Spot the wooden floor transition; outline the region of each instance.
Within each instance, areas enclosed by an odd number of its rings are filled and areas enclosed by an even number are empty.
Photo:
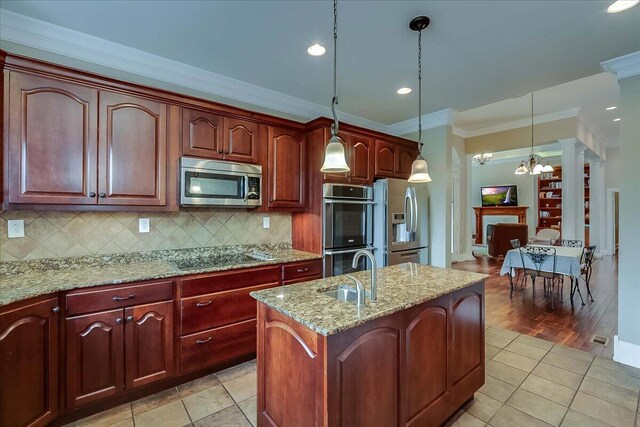
[[[565,302],[552,310],[550,300],[543,296],[541,280],[536,282],[536,299],[532,300],[530,278],[527,285],[525,303],[522,303],[522,290],[518,288],[514,291],[513,298],[509,297],[510,289],[508,277],[499,275],[502,262],[486,256],[473,260],[452,264],[455,269],[485,273],[491,276],[486,282],[486,323],[521,333],[586,351],[608,358],[613,356],[613,338],[617,333],[617,258],[608,255],[595,261],[593,275],[591,281],[591,289],[595,302],[588,302],[584,281],[580,280],[580,286],[586,305],[582,306],[578,296],[574,296],[575,310],[571,310],[569,299],[569,282],[567,278],[564,288]],[[610,338],[607,346],[590,343],[593,334]]]

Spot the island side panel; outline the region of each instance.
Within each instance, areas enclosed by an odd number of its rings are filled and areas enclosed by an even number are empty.
[[[449,295],[451,299],[449,350],[449,360],[450,364],[449,373],[449,388],[452,393],[452,406],[459,407],[472,398],[475,392],[484,385],[485,373],[485,285],[484,281],[459,290]]]
[[[263,304],[258,301],[258,331],[257,354],[258,385],[257,420],[259,426],[326,426],[324,405],[325,399],[325,372],[326,338]]]

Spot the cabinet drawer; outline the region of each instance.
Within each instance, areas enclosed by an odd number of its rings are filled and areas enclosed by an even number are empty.
[[[309,280],[322,277],[322,262],[321,258],[316,260],[313,260],[289,264],[283,266],[283,282],[298,281],[302,281],[308,278]]]
[[[280,283],[280,266],[268,266],[255,268],[235,270],[226,272],[198,276],[191,278],[181,280],[182,297],[186,297],[206,294],[233,289],[260,285],[266,283]]]
[[[207,368],[213,365],[233,360],[256,352],[257,335],[256,330],[256,318],[246,321],[185,336],[180,339],[181,359],[181,373]]]
[[[279,285],[274,283],[228,291],[204,295],[182,299],[181,306],[182,334],[188,334],[245,320],[255,318],[257,314],[257,307],[256,300],[249,295],[250,292],[269,288]]]
[[[66,314],[68,316],[129,306],[172,299],[173,295],[172,281],[160,281],[151,283],[129,286],[119,286],[114,288],[104,289],[75,291],[66,295]]]

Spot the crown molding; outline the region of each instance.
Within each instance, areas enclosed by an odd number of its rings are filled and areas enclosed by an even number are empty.
[[[468,131],[465,132],[467,138],[479,136],[504,131],[529,126],[531,125],[531,118],[526,118],[518,119],[510,122],[502,123]],[[577,117],[579,112],[579,108],[572,108],[570,109],[534,116],[534,124],[541,124],[573,117]]]
[[[453,124],[455,114],[455,110],[449,108],[437,111],[422,116],[423,129],[430,129],[446,125],[452,126]],[[416,117],[404,121],[389,125],[386,127],[388,133],[399,136],[409,134],[418,131],[418,118]]]
[[[639,75],[640,75],[640,50],[629,54],[601,62],[601,66],[604,71],[613,73],[618,80]]]
[[[0,31],[0,39],[6,41],[57,54],[187,88],[211,95],[266,108],[310,120],[322,116],[331,116],[330,107],[318,104],[182,63],[93,36],[10,11],[2,9]],[[388,132],[386,125],[344,112],[339,112],[340,119],[352,124],[383,132]]]

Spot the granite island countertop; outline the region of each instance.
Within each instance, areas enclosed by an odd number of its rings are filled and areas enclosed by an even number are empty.
[[[321,258],[321,255],[280,247],[248,246],[232,246],[226,247],[155,251],[147,253],[122,254],[100,257],[86,257],[51,259],[32,261],[2,263],[0,271],[0,306],[55,292],[105,285],[124,284],[134,282],[254,267],[288,263]],[[181,270],[176,266],[181,261],[220,257],[231,260],[236,254],[239,261],[224,265],[213,265]],[[268,260],[246,260],[242,255],[255,249],[272,257]]]
[[[370,271],[365,271],[351,274],[362,282],[367,292],[366,306],[362,308],[356,307],[355,303],[344,303],[321,293],[325,291],[335,289],[342,284],[348,284],[355,290],[355,283],[344,275],[310,281],[287,286],[251,292],[252,297],[320,334],[326,336],[350,329],[374,319],[392,314],[482,281],[490,276],[476,273],[435,267],[412,263],[406,263],[378,269],[378,302],[371,302],[368,297],[370,286]]]

